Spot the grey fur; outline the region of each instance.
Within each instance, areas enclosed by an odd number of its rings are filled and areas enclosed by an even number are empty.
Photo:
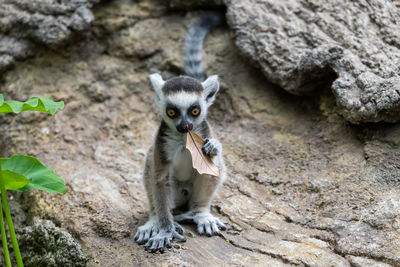
[[[208,32],[213,28],[223,23],[224,19],[220,13],[216,12],[210,12],[206,14],[190,28],[186,37],[184,45],[184,68],[186,75],[190,76],[201,81],[205,80],[204,79],[204,68],[202,58],[203,42]]]
[[[185,147],[186,135],[169,128],[165,122],[161,123],[155,143],[149,150],[146,160],[144,175],[144,181],[150,206],[149,220],[143,226],[139,227],[135,236],[135,241],[139,244],[145,244],[145,248],[151,252],[164,252],[165,247],[170,248],[173,238],[183,242],[187,239],[183,236],[184,228],[177,223],[183,221],[191,221],[197,224],[197,230],[200,235],[219,235],[221,230],[226,230],[225,224],[211,214],[210,209],[211,202],[217,190],[222,184],[226,178],[226,168],[222,156],[222,147],[219,141],[212,138],[211,131],[206,120],[200,123],[192,130],[207,140],[203,148],[212,158],[213,162],[220,167],[220,177],[211,177],[207,175],[200,175],[192,166],[190,154]],[[188,206],[188,211],[173,218],[171,212],[172,208]]]

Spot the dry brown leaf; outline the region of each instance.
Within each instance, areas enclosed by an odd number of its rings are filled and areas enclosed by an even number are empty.
[[[200,136],[193,132],[189,131],[187,135],[186,142],[186,147],[191,154],[192,158],[193,169],[194,168],[201,174],[205,174],[213,176],[219,176],[220,171],[218,166],[217,166],[212,162],[210,157],[206,155],[202,152],[202,148],[204,144],[204,140]]]

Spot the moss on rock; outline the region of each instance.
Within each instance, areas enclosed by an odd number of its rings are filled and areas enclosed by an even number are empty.
[[[77,267],[86,266],[87,260],[82,251],[81,245],[69,233],[54,225],[53,221],[45,220],[37,220],[34,225],[25,227],[21,232],[19,238],[19,242],[22,255],[25,266],[36,266],[48,267],[53,266],[72,266]]]

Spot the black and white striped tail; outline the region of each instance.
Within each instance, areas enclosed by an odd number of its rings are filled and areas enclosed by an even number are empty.
[[[208,12],[196,22],[191,26],[185,39],[183,55],[184,59],[184,66],[185,74],[201,81],[205,80],[204,79],[204,68],[202,60],[202,56],[203,42],[208,32],[215,27],[219,25],[224,23],[224,18],[222,14],[217,12]]]

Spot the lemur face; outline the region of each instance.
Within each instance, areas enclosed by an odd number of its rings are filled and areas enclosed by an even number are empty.
[[[186,126],[191,130],[202,122],[206,118],[207,110],[207,106],[201,95],[194,93],[182,92],[178,92],[171,95],[167,95],[166,99],[164,112],[166,116],[162,116],[168,125],[175,127],[178,132],[183,133],[187,132],[188,130]]]
[[[176,77],[164,82],[159,74],[153,74],[149,76],[156,94],[156,102],[163,119],[171,129],[174,129],[181,133],[185,133],[188,131],[186,125],[191,130],[202,123],[206,119],[208,107],[212,104],[219,89],[218,77],[214,75],[210,77],[204,82],[202,83],[192,77],[182,76]]]

